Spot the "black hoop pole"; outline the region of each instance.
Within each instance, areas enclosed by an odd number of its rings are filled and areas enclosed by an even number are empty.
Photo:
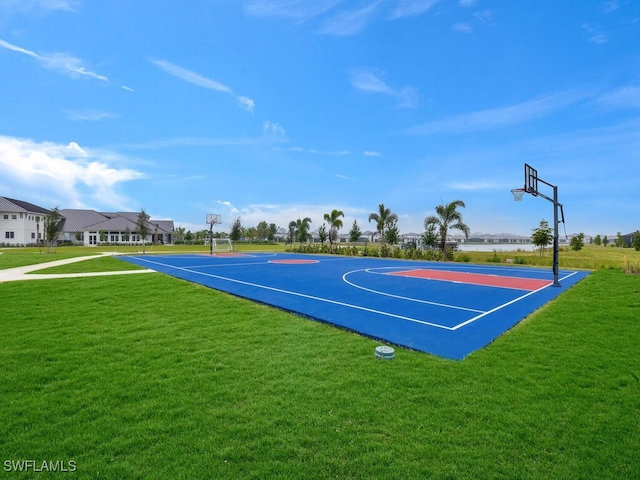
[[[551,184],[541,179],[537,178],[537,181],[541,182],[553,189],[553,199],[537,191],[537,195],[553,203],[554,205],[554,227],[553,250],[553,269],[554,279],[553,286],[557,287],[561,286],[559,282],[559,230],[558,226],[559,222],[559,209],[562,209],[562,205],[558,201],[558,190],[557,186]]]
[[[210,244],[210,255],[213,255],[213,227],[214,223],[213,220],[210,224],[209,236]]]

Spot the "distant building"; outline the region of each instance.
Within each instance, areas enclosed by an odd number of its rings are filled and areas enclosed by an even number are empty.
[[[23,201],[0,196],[0,245],[21,246],[36,244],[38,240],[43,238],[44,222],[44,218],[52,212],[42,207]]]
[[[60,233],[58,238],[59,242],[87,245],[97,245],[101,243],[120,244],[133,244],[142,243],[142,239],[137,231],[138,212],[99,212],[92,210],[64,209],[59,211],[61,223]],[[44,238],[44,219],[52,211],[24,201],[4,197],[0,197],[0,245],[19,246],[35,245]],[[173,243],[174,224],[172,220],[158,220],[150,219],[147,223],[150,234],[144,239],[146,243],[162,243],[169,244]]]
[[[91,210],[64,209],[59,211],[63,218],[59,240],[67,242],[88,245],[97,245],[101,243],[120,244],[135,244],[142,243],[142,239],[139,234],[137,225],[139,212],[99,212]],[[173,243],[174,224],[172,220],[157,220],[151,219],[146,223],[150,233],[145,240],[145,243]]]

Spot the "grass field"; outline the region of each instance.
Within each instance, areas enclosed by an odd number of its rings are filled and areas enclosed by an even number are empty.
[[[603,267],[488,346],[458,362],[397,348],[395,361],[374,360],[376,341],[160,274],[51,280],[0,284],[0,327],[4,337],[0,347],[0,450],[6,478],[33,478],[33,473],[6,472],[7,461],[75,461],[76,472],[64,474],[40,473],[45,478],[221,478],[640,478],[640,354],[640,277]],[[69,271],[102,271],[117,268],[120,260],[102,258],[63,267]]]

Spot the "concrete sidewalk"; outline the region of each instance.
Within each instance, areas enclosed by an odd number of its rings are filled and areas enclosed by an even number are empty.
[[[105,252],[100,254],[82,257],[78,257],[31,265],[0,270],[0,283],[13,281],[34,280],[61,278],[88,277],[97,276],[120,275],[146,273],[152,273],[155,271],[150,269],[140,270],[128,270],[108,272],[68,273],[70,274],[31,274],[30,272],[41,270],[52,267],[74,263],[87,260],[101,256],[110,256],[117,255],[117,253]]]

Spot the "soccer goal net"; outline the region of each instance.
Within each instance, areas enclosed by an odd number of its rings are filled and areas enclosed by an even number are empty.
[[[215,251],[223,252],[232,251],[233,249],[232,243],[230,239],[214,239],[216,238],[212,239],[212,250]]]

